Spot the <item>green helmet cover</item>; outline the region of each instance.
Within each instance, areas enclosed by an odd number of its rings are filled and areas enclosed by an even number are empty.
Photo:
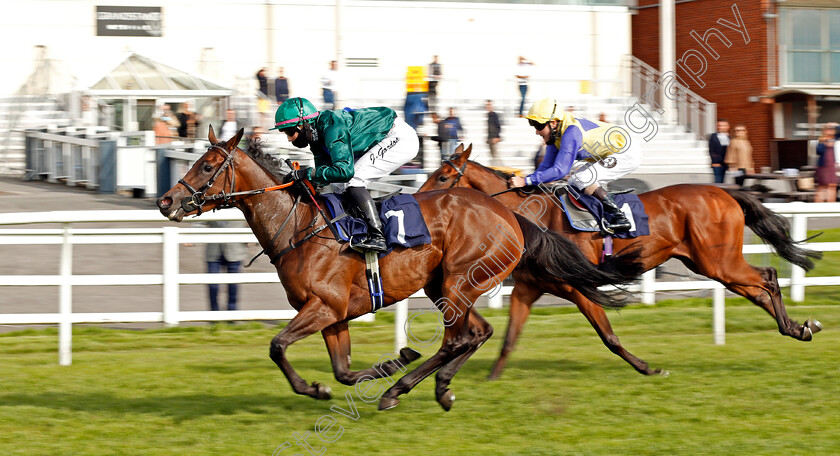
[[[313,104],[309,100],[299,97],[295,97],[287,100],[279,106],[275,114],[275,125],[271,130],[278,129],[276,130],[291,128],[295,127],[306,121],[310,121],[318,116],[319,112]]]

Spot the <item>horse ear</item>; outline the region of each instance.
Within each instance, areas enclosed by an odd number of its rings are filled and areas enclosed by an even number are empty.
[[[218,141],[213,127],[212,124],[209,127],[208,139],[211,145],[216,144]]]
[[[465,162],[470,159],[469,158],[472,150],[472,145],[471,143],[461,155],[461,158],[463,162]]]
[[[235,149],[241,140],[244,134],[244,128],[240,128],[238,132],[227,142],[227,150],[230,151]]]
[[[461,153],[462,155],[463,149],[463,143],[460,143],[456,148],[451,155],[452,156],[460,156]]]

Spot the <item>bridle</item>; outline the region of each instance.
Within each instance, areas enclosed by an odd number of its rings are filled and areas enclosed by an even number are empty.
[[[187,213],[197,208],[199,216],[201,214],[203,205],[210,201],[222,199],[223,203],[219,208],[232,207],[232,197],[250,192],[245,192],[235,193],[235,172],[233,172],[234,164],[234,154],[217,145],[211,145],[208,150],[217,150],[226,156],[224,161],[214,174],[200,189],[196,190],[186,181],[182,178],[178,182],[186,188],[191,194],[190,196],[181,200],[181,206]],[[229,165],[231,168],[230,189],[230,193],[221,192],[213,195],[206,195],[206,191],[213,186],[220,175],[226,170]]]
[[[452,188],[456,186],[460,179],[464,176],[464,172],[467,166],[468,160],[464,160],[464,162],[460,169],[450,160],[447,159],[442,162],[443,164],[447,164],[451,166],[458,174],[452,183],[449,188]]]
[[[233,208],[236,204],[234,197],[246,195],[255,195],[286,188],[295,185],[294,181],[270,187],[252,190],[236,192],[235,187],[234,157],[235,151],[231,153],[219,145],[210,145],[208,152],[214,149],[225,155],[225,160],[212,176],[200,189],[196,190],[187,182],[183,178],[178,180],[192,195],[181,200],[181,206],[186,212],[190,212],[194,209],[189,206],[195,206],[200,216],[203,205],[210,201],[222,200],[222,203],[213,209]],[[343,217],[339,217],[333,220],[329,220],[315,200],[313,193],[307,192],[327,223],[310,232],[306,236],[296,243],[289,239],[289,246],[281,250],[270,258],[273,265],[280,257],[299,246],[327,228],[333,229],[331,222]],[[206,191],[213,186],[218,178],[229,166],[231,170],[230,192],[225,193],[224,189],[216,194],[206,196]],[[291,209],[268,245],[272,247],[286,226],[292,219],[301,200],[301,195],[297,194]],[[250,266],[256,258],[268,252],[264,249],[251,259],[245,267]],[[317,214],[303,232],[313,227],[317,220]],[[287,160],[287,164],[293,169],[298,169],[297,163]]]

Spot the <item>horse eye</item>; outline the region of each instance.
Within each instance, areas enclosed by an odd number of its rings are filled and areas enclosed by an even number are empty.
[[[448,176],[441,175],[438,179],[441,182],[446,182],[448,180]]]
[[[212,165],[206,164],[203,167],[203,171],[206,172],[211,172],[213,169]]]

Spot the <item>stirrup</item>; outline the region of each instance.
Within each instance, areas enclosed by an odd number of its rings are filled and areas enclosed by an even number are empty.
[[[350,246],[356,250],[363,251],[367,250],[372,251],[381,252],[385,252],[388,250],[386,242],[384,238],[379,236],[372,236],[368,235],[365,239],[355,243],[351,239]]]

